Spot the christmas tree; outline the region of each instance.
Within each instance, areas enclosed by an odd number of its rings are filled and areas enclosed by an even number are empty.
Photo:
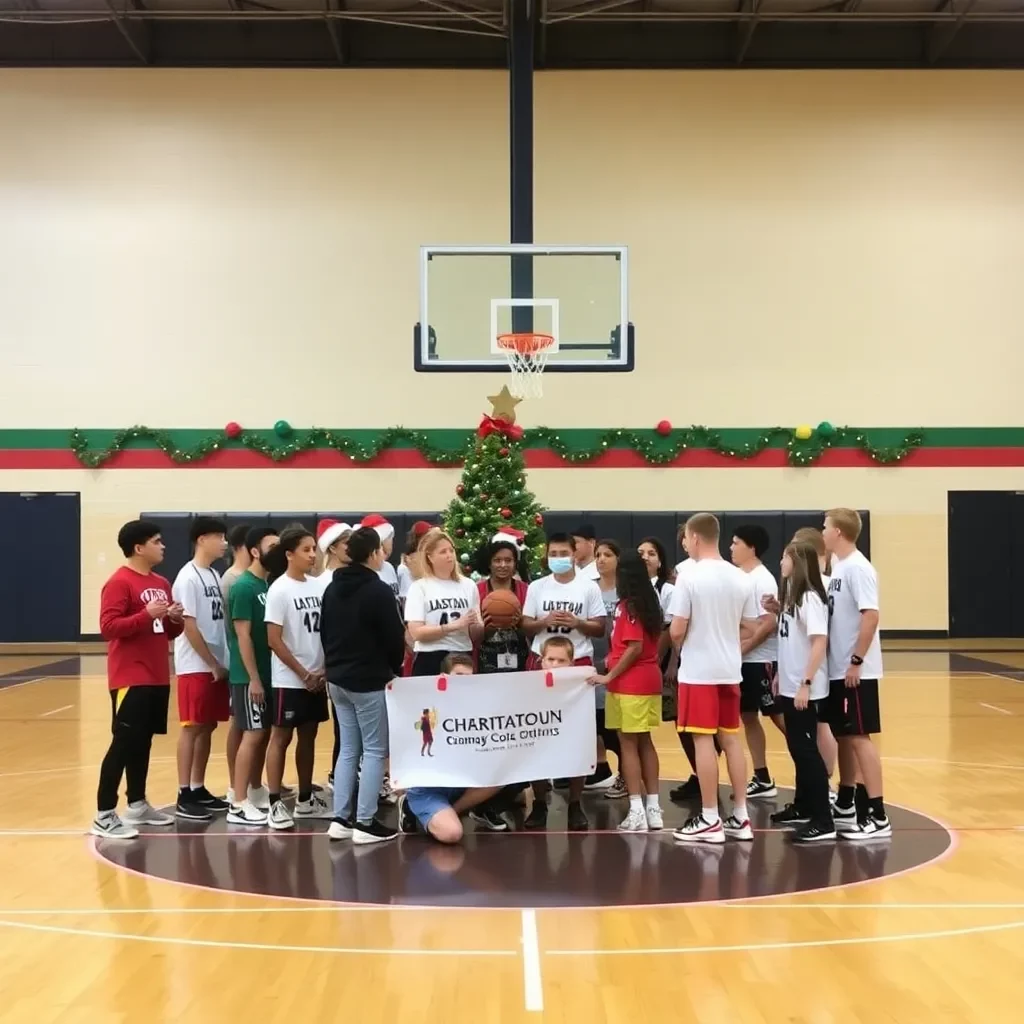
[[[461,564],[473,567],[477,552],[488,544],[501,529],[510,527],[522,531],[533,565],[540,564],[536,556],[542,554],[544,542],[543,510],[527,486],[522,448],[523,429],[515,424],[515,406],[520,402],[504,386],[498,395],[489,397],[493,412],[481,422],[473,449],[467,457],[456,493],[444,514],[445,529],[454,537]]]

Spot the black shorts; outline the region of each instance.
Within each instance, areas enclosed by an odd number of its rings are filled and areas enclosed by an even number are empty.
[[[459,653],[472,656],[470,652],[427,651],[429,652],[416,652],[413,656],[411,676],[424,676],[439,675],[441,671],[441,666],[449,653]]]
[[[827,721],[835,737],[862,736],[881,733],[880,719],[879,681],[875,679],[861,679],[858,687],[847,688],[843,679],[830,681],[829,696],[821,702],[822,720]]]
[[[772,680],[777,672],[777,662],[744,662],[741,667],[742,673],[740,688],[740,713],[754,713],[759,712],[766,717],[782,714],[782,709],[772,693]]]
[[[261,731],[271,728],[274,705],[274,691],[269,687],[264,687],[266,704],[260,705],[250,701],[248,684],[231,684],[230,689],[231,718],[234,724],[243,731]]]
[[[279,688],[273,690],[273,705],[274,713],[272,725],[282,727],[291,728],[313,723],[319,723],[328,721],[328,701],[326,689],[311,691],[303,689]]]
[[[112,711],[112,735],[120,729],[159,735],[166,734],[170,693],[170,685],[139,685],[110,692]]]

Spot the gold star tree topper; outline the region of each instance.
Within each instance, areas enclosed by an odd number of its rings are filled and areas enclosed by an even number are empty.
[[[492,405],[492,418],[512,424],[516,422],[515,408],[522,400],[513,396],[507,386],[503,386],[500,392],[493,396],[488,396],[488,400]]]

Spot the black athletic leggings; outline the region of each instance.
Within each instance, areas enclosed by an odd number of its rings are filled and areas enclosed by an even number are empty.
[[[119,791],[122,777],[127,777],[127,802],[131,804],[145,799],[153,733],[116,722],[114,726],[111,743],[101,765],[97,795],[97,808],[100,813],[116,809]]]
[[[598,708],[596,711],[596,722],[597,732],[603,741],[606,750],[619,755],[620,751],[618,731],[606,728],[605,721],[605,708]]]
[[[817,737],[818,717],[814,701],[809,701],[807,708],[800,710],[795,709],[793,698],[780,697],[786,730],[787,745],[795,766],[796,784],[794,803],[796,807],[807,814],[815,823],[831,821],[828,774],[818,748]]]
[[[333,778],[341,747],[340,732],[340,728],[336,710],[332,699],[329,703],[333,728],[333,749],[329,772],[332,778]]]

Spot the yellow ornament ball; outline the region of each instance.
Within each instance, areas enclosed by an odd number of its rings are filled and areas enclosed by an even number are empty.
[[[800,441],[808,440],[813,436],[813,427],[807,424],[803,424],[796,427],[795,432],[795,437]]]

